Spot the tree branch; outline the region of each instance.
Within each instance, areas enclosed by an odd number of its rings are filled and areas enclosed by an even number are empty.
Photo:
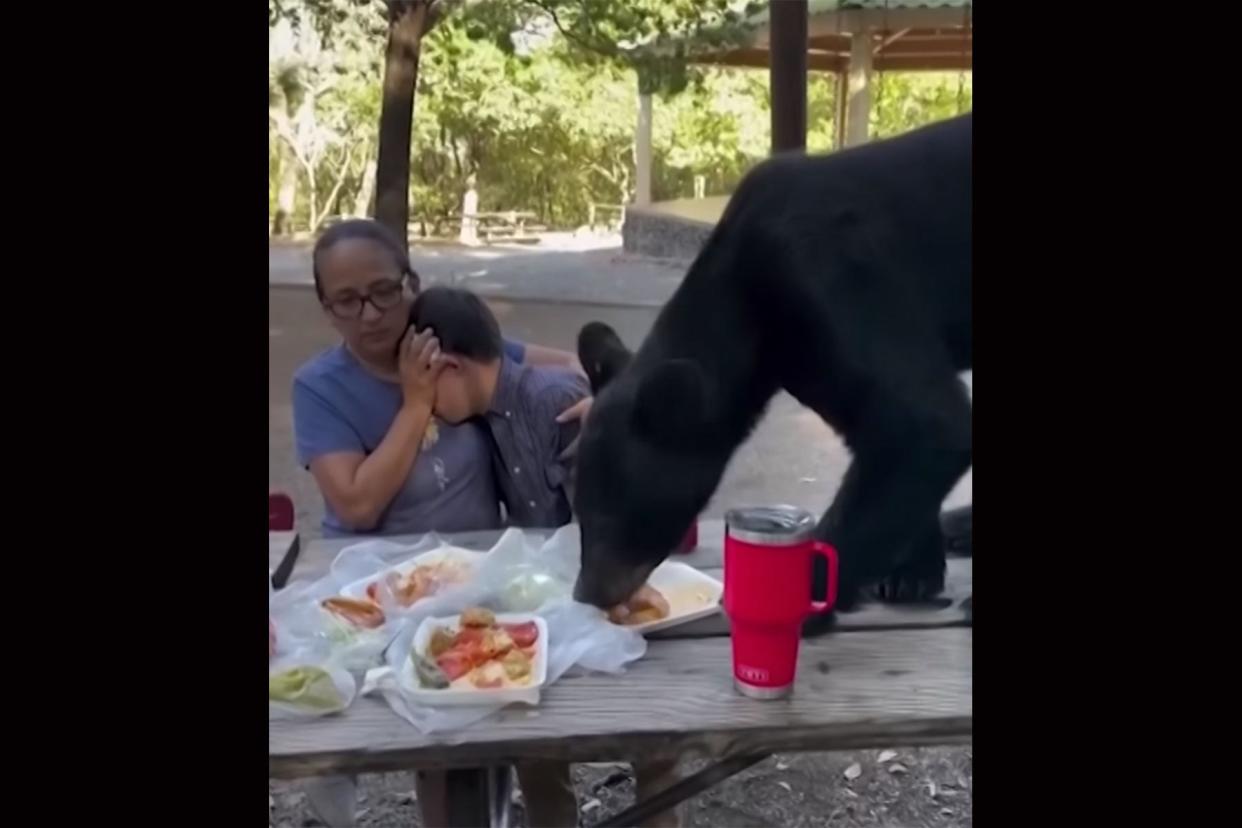
[[[549,3],[542,0],[525,0],[530,4],[540,9],[549,16],[556,27],[565,38],[588,50],[611,57],[619,57],[620,51],[615,44],[598,42],[593,43],[568,29],[563,25],[554,7]]]
[[[310,162],[301,149],[289,125],[287,116],[282,113],[278,116],[269,109],[269,119],[276,128],[278,137],[282,139],[291,150],[295,158],[310,175]]]
[[[365,140],[356,143],[349,148],[340,167],[335,184],[324,204],[323,212],[319,217],[312,217],[311,233],[317,231],[328,211],[335,202],[344,183],[348,169],[352,162],[354,153],[358,147],[365,143]]]
[[[598,173],[606,179],[610,183],[614,185],[618,183],[614,174],[608,171],[597,163],[593,162],[589,164],[590,169]]]

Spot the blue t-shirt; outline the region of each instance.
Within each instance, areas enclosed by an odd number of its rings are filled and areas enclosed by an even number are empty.
[[[412,471],[371,534],[404,534],[434,531],[451,532],[498,528],[501,524],[498,493],[490,456],[490,441],[480,425],[472,422],[454,426],[432,419]],[[315,457],[334,452],[371,453],[385,437],[403,403],[400,385],[380,379],[365,369],[342,344],[323,352],[299,368],[294,377],[292,400],[295,441],[299,463],[306,467]],[[359,533],[343,524],[325,499],[324,535],[328,538]],[[516,361],[522,361],[526,348],[520,343],[505,341],[505,353]]]

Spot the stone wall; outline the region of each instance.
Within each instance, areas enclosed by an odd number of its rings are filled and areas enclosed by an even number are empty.
[[[622,232],[623,249],[629,253],[659,258],[691,260],[696,256],[713,229],[714,225],[647,209],[631,207],[627,210]]]

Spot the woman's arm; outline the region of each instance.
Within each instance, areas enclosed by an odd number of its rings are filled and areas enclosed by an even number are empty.
[[[433,411],[436,379],[443,367],[437,341],[429,330],[414,336],[412,329],[403,340],[399,368],[404,401],[393,423],[377,448],[368,455],[357,452],[337,452],[324,454],[310,460],[309,467],[324,497],[341,520],[352,529],[363,531],[375,528],[384,512],[406,481],[418,456],[424,435]]]
[[[388,432],[375,451],[368,455],[356,453],[333,453],[320,456],[311,461],[309,467],[325,499],[346,526],[356,531],[368,531],[376,527],[384,511],[400,490],[414,466],[431,413],[429,405],[405,404],[401,408]]]

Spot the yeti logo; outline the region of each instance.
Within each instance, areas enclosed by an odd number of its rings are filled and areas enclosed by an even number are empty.
[[[737,675],[739,679],[747,682],[760,684],[769,682],[769,674],[767,670],[761,668],[739,665],[737,668]]]

